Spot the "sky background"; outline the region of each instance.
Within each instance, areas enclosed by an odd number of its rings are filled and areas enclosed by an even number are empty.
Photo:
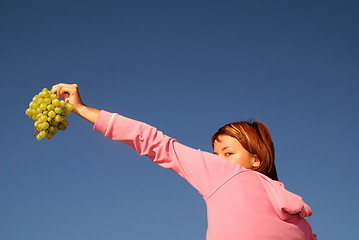
[[[134,150],[121,143],[110,140],[92,130],[92,125],[74,114],[69,115],[69,129],[55,135],[53,139],[37,141],[33,135],[33,121],[24,114],[32,97],[44,88],[62,82],[78,84],[84,102],[89,106],[114,112],[151,124],[186,145],[211,152],[210,138],[217,129],[228,122],[257,118],[268,125],[275,145],[279,178],[289,190],[301,195],[313,210],[313,216],[307,219],[320,240],[357,239],[359,232],[357,222],[359,195],[358,127],[359,117],[359,5],[357,1],[198,1],[194,0],[168,1],[32,1],[0,0],[0,76],[2,93],[0,183],[0,240],[40,240],[195,239],[205,239],[207,225],[205,204],[199,193],[184,180],[171,171],[157,166],[146,157],[137,156]]]

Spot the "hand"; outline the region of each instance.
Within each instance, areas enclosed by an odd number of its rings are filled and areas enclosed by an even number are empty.
[[[65,101],[66,102],[72,103],[74,105],[74,109],[73,111],[78,114],[81,107],[85,106],[85,105],[82,101],[77,84],[70,84],[60,83],[58,84],[53,86],[51,90],[54,94],[55,92],[59,98],[63,98]]]

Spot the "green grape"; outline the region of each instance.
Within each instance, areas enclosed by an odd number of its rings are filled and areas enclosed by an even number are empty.
[[[56,114],[56,112],[52,110],[50,112],[49,110],[48,116],[51,118],[55,118]]]
[[[44,103],[48,104],[47,105],[51,103],[52,101],[53,100],[49,97],[48,97],[44,99]]]
[[[48,129],[48,131],[54,135],[56,134],[58,130],[57,129],[56,127],[52,126],[51,125]]]
[[[36,137],[37,140],[41,140],[43,138],[39,133]]]
[[[42,123],[47,121],[47,117],[45,115],[41,114],[39,118],[38,116],[38,120],[41,124]]]
[[[45,122],[41,123],[41,125],[39,125],[40,128],[44,130],[48,129],[49,127],[49,123],[48,122]]]
[[[37,102],[39,98],[38,94],[37,96],[36,94],[32,99],[33,102]]]
[[[59,130],[64,131],[66,130],[67,126],[65,125],[60,123],[58,127]]]
[[[56,115],[54,119],[56,122],[61,122],[62,120],[62,116],[58,115]]]
[[[66,102],[63,100],[60,101],[60,106],[61,108],[65,108],[66,106]]]
[[[56,112],[54,113],[61,114],[63,111],[61,107],[55,107],[54,111]]]
[[[51,96],[51,92],[47,90],[48,91],[45,91],[43,95],[44,95],[44,98],[49,98]]]
[[[42,136],[40,137],[42,138],[46,136],[46,131],[40,131],[38,135]]]
[[[43,97],[39,97],[37,103],[40,104],[44,101],[44,98]]]
[[[54,110],[55,108],[56,107],[52,104],[48,104],[50,105],[47,105],[47,109],[50,111]]]
[[[43,102],[40,104],[40,109],[43,110],[47,109],[47,104]]]
[[[32,110],[33,109],[30,108],[26,109],[25,114],[26,112],[26,116],[27,114],[30,118],[33,114]]]
[[[67,127],[69,124],[67,120],[66,119],[62,119],[64,120],[60,122]]]
[[[36,102],[32,102],[28,105],[33,109],[37,109],[39,106],[40,105]]]
[[[53,93],[50,95],[50,97],[52,100],[57,99],[57,95]]]
[[[53,102],[52,103],[55,107],[60,105],[60,100],[56,99],[55,99],[51,101]]]
[[[66,106],[66,108],[68,111],[72,111],[74,109],[74,105],[70,103],[67,103]]]
[[[50,96],[50,94],[49,94],[47,89],[42,91],[38,94],[42,97],[45,98]]]

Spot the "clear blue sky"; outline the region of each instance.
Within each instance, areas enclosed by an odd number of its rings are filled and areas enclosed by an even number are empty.
[[[270,129],[276,148],[278,175],[288,189],[302,196],[315,212],[308,220],[321,240],[357,239],[358,234],[357,220],[359,196],[358,126],[359,118],[359,5],[357,1],[97,1],[32,1],[2,0],[0,4],[0,75],[2,93],[0,183],[0,240],[43,240],[192,239],[196,240],[205,239],[206,227],[206,209],[202,198],[190,185],[177,175],[152,163],[148,158],[137,156],[134,150],[120,143],[109,140],[92,130],[92,125],[74,114],[69,117],[70,127],[64,132],[60,132],[51,140],[38,141],[32,136],[33,122],[24,113],[31,98],[43,88],[61,82],[78,83],[84,101],[90,106],[115,112],[149,123],[187,145],[210,152],[210,136],[225,123],[255,117],[266,123]]]

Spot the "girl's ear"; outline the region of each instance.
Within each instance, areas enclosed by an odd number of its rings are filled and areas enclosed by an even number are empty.
[[[253,168],[258,168],[260,165],[261,164],[260,161],[256,155],[253,155],[252,162],[253,160],[252,164],[253,162]]]

